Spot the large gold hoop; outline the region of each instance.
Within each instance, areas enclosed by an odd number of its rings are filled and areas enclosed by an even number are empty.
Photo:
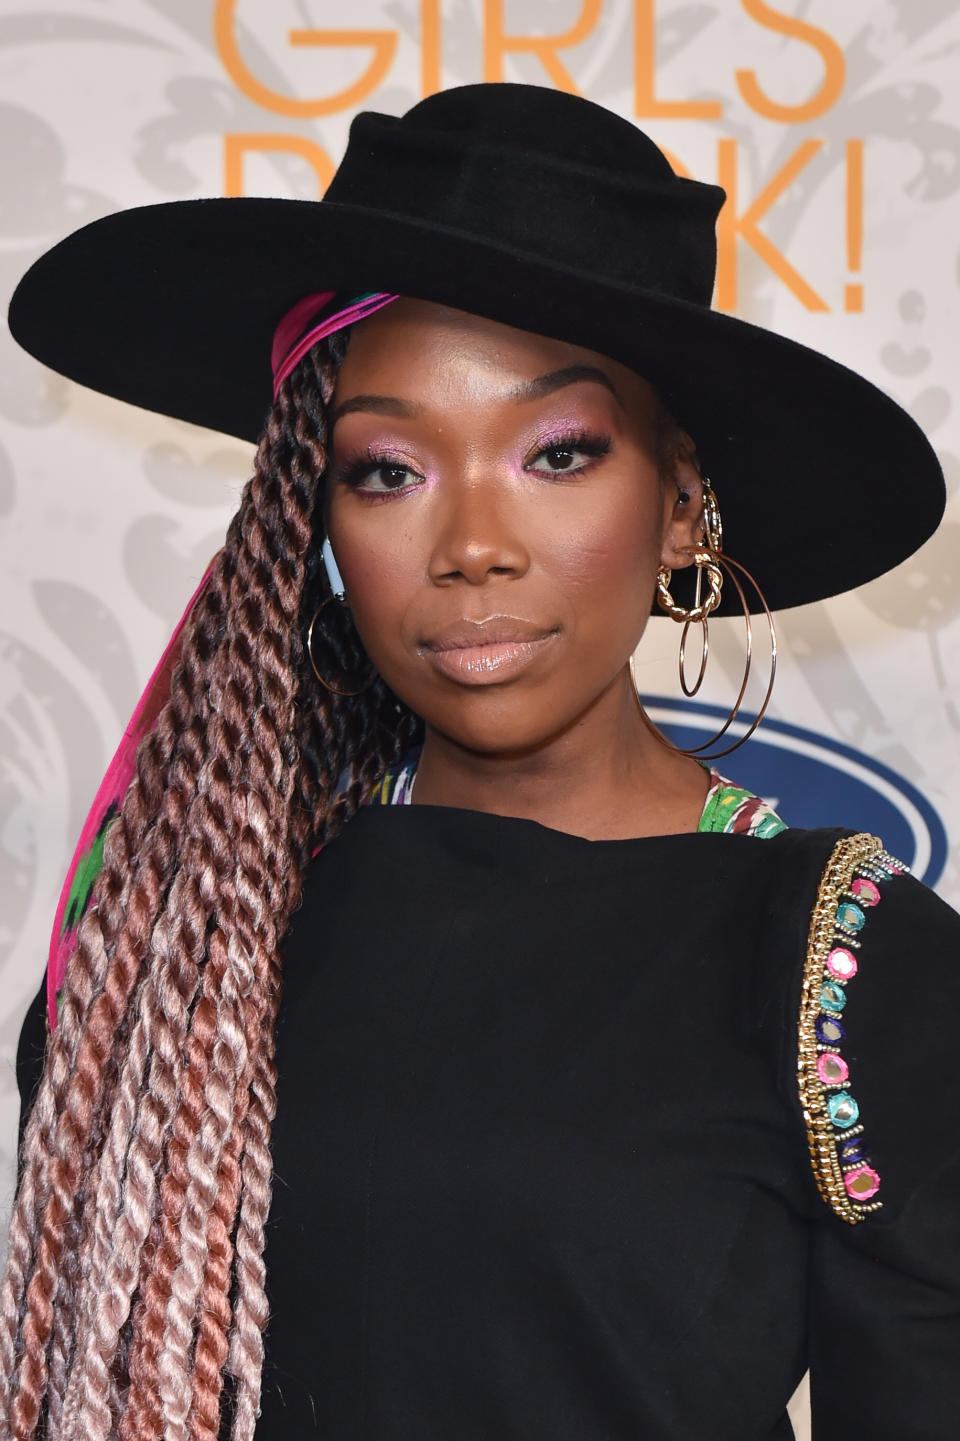
[[[320,672],[316,664],[313,652],[313,638],[315,626],[323,610],[334,601],[344,604],[337,595],[331,595],[320,604],[314,614],[309,624],[306,637],[306,650],[313,671],[319,682],[331,693],[337,696],[346,698],[358,696],[366,691],[372,683],[376,676],[376,670],[372,666],[370,674],[359,688],[350,690],[341,689],[331,684]]]
[[[743,675],[737,697],[731,710],[723,724],[708,740],[697,746],[686,748],[674,747],[683,753],[700,759],[713,761],[732,752],[752,736],[763,719],[771,698],[776,674],[777,652],[776,630],[772,614],[757,581],[746,568],[728,556],[719,556],[719,561],[736,589],[744,615],[746,647]],[[768,627],[770,647],[770,670],[762,702],[748,729],[730,745],[718,751],[712,749],[727,733],[739,714],[749,683],[753,657],[753,634],[752,619],[743,588],[737,576],[737,571],[747,578],[760,601]],[[713,752],[706,756],[705,751]]]
[[[746,648],[743,675],[736,700],[722,726],[705,742],[690,748],[671,746],[674,750],[701,760],[713,761],[732,752],[753,735],[766,712],[771,698],[776,673],[777,653],[776,629],[771,611],[756,579],[744,566],[722,551],[723,530],[717,497],[708,480],[703,477],[704,533],[702,543],[692,557],[697,570],[694,604],[688,608],[677,605],[669,590],[672,573],[666,566],[660,566],[657,578],[657,603],[672,619],[683,624],[678,664],[681,689],[688,698],[697,695],[705,676],[709,652],[708,617],[720,603],[724,572],[735,586],[744,616]],[[758,597],[768,625],[770,648],[770,671],[761,706],[747,730],[730,745],[718,750],[713,749],[727,733],[739,714],[748,687],[753,660],[753,619],[739,575],[746,578]],[[686,646],[690,628],[694,623],[701,626],[701,658],[696,682],[690,687],[686,675]],[[642,706],[632,659],[630,668],[637,702]],[[702,580],[705,572],[710,587],[706,598],[702,598]]]
[[[681,688],[684,694],[691,698],[697,695],[706,673],[709,651],[709,622],[705,615],[699,623],[701,630],[701,657],[697,679],[692,687],[688,686],[686,675],[686,644],[690,626],[696,622],[690,619],[685,622],[681,635],[678,662],[678,669]]]

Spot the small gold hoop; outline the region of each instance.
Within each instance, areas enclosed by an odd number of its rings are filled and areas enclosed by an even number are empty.
[[[667,566],[659,566],[657,576],[657,603],[675,622],[682,623],[703,621],[720,604],[723,580],[723,576],[718,563],[720,558],[717,553],[705,548],[698,548],[693,555],[693,562],[697,568],[697,589],[694,606],[688,607],[679,606],[674,600],[669,588],[673,573]],[[705,600],[701,600],[701,579],[705,571],[709,584],[709,591]]]
[[[372,666],[369,677],[358,689],[348,690],[340,689],[332,685],[326,680],[317,667],[313,652],[313,634],[318,619],[325,608],[339,597],[331,595],[320,604],[314,614],[309,624],[306,637],[306,647],[309,660],[314,673],[320,683],[331,693],[337,696],[346,698],[358,696],[366,691],[372,683],[376,676],[376,670]]]
[[[707,548],[716,554],[723,550],[723,526],[716,494],[708,478],[702,477],[702,493],[703,515],[705,530],[704,540]]]

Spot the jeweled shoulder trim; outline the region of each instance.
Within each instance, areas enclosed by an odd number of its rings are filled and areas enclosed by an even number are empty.
[[[838,841],[823,872],[811,918],[802,985],[799,1025],[798,1073],[800,1094],[813,1171],[821,1196],[842,1220],[854,1225],[883,1206],[875,1197],[882,1181],[872,1164],[857,1102],[851,1090],[849,1066],[840,1049],[847,1033],[842,1016],[847,1003],[847,987],[859,970],[860,936],[870,911],[882,901],[881,885],[896,875],[907,873],[909,868],[888,854],[877,837],[862,833]]]

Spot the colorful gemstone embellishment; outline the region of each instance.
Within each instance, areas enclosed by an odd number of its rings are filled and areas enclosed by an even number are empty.
[[[821,1081],[827,1086],[843,1085],[849,1079],[849,1068],[845,1060],[840,1055],[833,1052],[823,1051],[818,1058],[817,1068]]]
[[[846,1004],[847,998],[843,986],[829,982],[823,986],[820,995],[820,1004],[824,1010],[841,1012]]]
[[[844,1185],[849,1196],[855,1200],[867,1200],[873,1197],[879,1189],[880,1183],[880,1178],[877,1172],[871,1167],[867,1165],[862,1165],[853,1170],[845,1172]]]
[[[882,884],[908,868],[884,851],[878,838],[860,833],[837,842],[823,874],[812,914],[804,971],[799,1030],[799,1087],[814,1174],[821,1195],[840,1218],[854,1225],[883,1205],[875,1199],[882,1181],[872,1163],[860,1120],[860,1107],[850,1089],[850,1067],[838,1048],[846,1039],[849,1022],[838,1019],[848,1003],[847,987],[862,966],[860,933],[866,924],[868,912],[882,901]]]
[[[847,901],[837,907],[836,917],[839,928],[849,932],[857,933],[862,929],[866,918],[863,910],[858,905],[851,901]]]
[[[826,964],[828,970],[834,978],[845,982],[850,979],[856,974],[858,967],[857,959],[849,949],[842,947],[835,947],[828,955]]]
[[[838,1018],[825,1014],[819,1014],[815,1022],[815,1031],[818,1042],[826,1046],[834,1046],[845,1040],[846,1032],[844,1026]],[[821,1005],[823,999],[821,992]]]
[[[857,876],[851,882],[850,891],[857,899],[861,906],[872,907],[878,904],[881,898],[879,889],[875,883],[867,877]]]
[[[831,1119],[836,1127],[845,1129],[856,1123],[859,1118],[859,1106],[853,1097],[846,1092],[842,1091],[827,1098],[827,1109]]]

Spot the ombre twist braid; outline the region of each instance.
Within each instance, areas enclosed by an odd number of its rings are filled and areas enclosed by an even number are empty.
[[[338,698],[318,685],[304,656],[303,625],[326,585],[316,561],[322,536],[322,484],[326,466],[326,410],[347,338],[342,332],[311,352],[287,380],[268,418],[249,483],[206,587],[185,626],[168,702],[137,755],[137,771],[104,847],[104,863],[69,963],[41,1082],[25,1131],[0,1309],[0,1441],[155,1441],[251,1441],[258,1415],[267,1305],[263,1254],[271,1191],[270,1136],[276,1101],[274,1033],[281,982],[281,945],[308,860],[362,806],[378,776],[410,745],[420,723],[378,680],[362,697]],[[327,639],[331,669],[356,667],[359,641],[349,631]]]

